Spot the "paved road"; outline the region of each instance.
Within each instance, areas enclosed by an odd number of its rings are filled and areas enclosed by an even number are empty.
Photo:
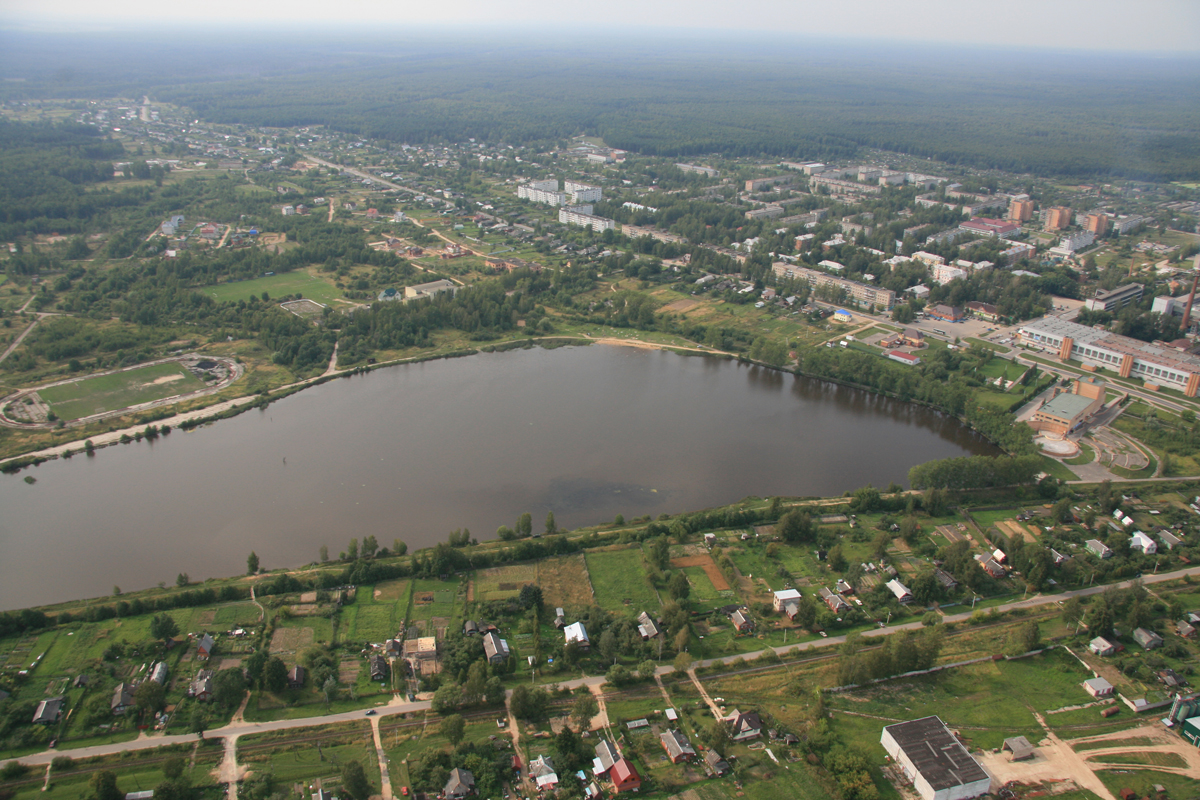
[[[83,758],[129,752],[171,744],[193,742],[197,740],[195,733],[166,736],[143,736],[133,741],[75,749],[50,750],[16,759],[28,765],[43,765],[60,755]],[[235,736],[362,720],[366,711],[360,710],[322,716],[263,722],[234,722],[206,733],[207,738]],[[1035,595],[1024,600],[1007,603],[996,607],[998,612],[1029,608],[1060,602],[1073,597],[1085,597],[1101,593],[1111,586],[1125,588],[1133,584],[1133,580],[1112,584],[1103,584],[1053,595]],[[842,635],[770,648],[780,655],[832,647],[845,642],[846,636]],[[375,708],[379,718],[431,709],[430,701],[405,702],[397,695],[388,705]],[[1200,578],[1200,566],[1170,572],[1142,576],[1143,584],[1153,584],[1179,579],[1186,575]],[[604,683],[604,676],[586,676],[543,687],[573,689],[583,686],[593,687]],[[919,621],[864,631],[862,636],[870,638],[887,635],[898,630],[912,630],[923,628]],[[972,612],[968,610],[944,616],[944,622],[961,622],[969,619]],[[707,667],[726,659],[714,658],[694,662],[693,669]],[[747,664],[767,651],[738,654]],[[655,672],[660,676],[674,672],[673,666],[661,666]]]

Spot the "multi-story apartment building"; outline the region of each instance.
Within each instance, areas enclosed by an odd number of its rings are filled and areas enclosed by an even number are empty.
[[[895,293],[891,290],[875,287],[844,279],[805,267],[796,266],[782,261],[773,264],[772,269],[777,278],[786,279],[803,280],[813,287],[832,286],[844,290],[853,302],[863,307],[874,307],[878,309],[889,309],[895,304]]]

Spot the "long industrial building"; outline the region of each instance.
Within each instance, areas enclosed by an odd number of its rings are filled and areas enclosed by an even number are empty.
[[[831,285],[844,290],[855,303],[863,307],[873,306],[880,310],[892,308],[895,302],[895,293],[891,290],[879,288],[834,276],[815,270],[782,262],[773,263],[772,269],[777,278],[786,279],[803,280],[814,287]]]
[[[937,716],[930,717],[889,725],[882,730],[881,742],[887,752],[912,780],[914,787],[923,800],[965,800],[989,793],[992,778]]]
[[[1077,360],[1084,364],[1112,370],[1123,378],[1140,378],[1149,383],[1181,390],[1189,397],[1195,397],[1200,386],[1200,357],[1166,346],[1149,343],[1049,316],[1021,324],[1017,333],[1018,343],[1040,350],[1054,352],[1062,360]]]

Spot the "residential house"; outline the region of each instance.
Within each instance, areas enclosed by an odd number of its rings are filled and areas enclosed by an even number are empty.
[[[735,630],[739,633],[747,633],[753,631],[754,624],[745,611],[740,609],[734,611],[730,618]]]
[[[958,583],[954,577],[947,572],[939,568],[935,568],[934,575],[943,588],[949,591],[957,587]]]
[[[1113,551],[1103,543],[1096,539],[1090,539],[1085,542],[1087,550],[1100,558],[1104,559],[1109,558],[1113,555]]]
[[[996,579],[1003,578],[1006,572],[1003,566],[990,556],[982,554],[976,554],[974,558],[989,576]]]
[[[1156,674],[1159,680],[1168,688],[1177,688],[1183,686],[1186,682],[1182,677],[1175,673],[1173,669],[1167,668],[1158,671]]]
[[[529,776],[534,779],[539,791],[551,790],[560,782],[550,756],[541,755],[530,762],[528,768]]]
[[[897,579],[893,579],[886,584],[889,589],[900,603],[905,604],[913,602],[914,598],[912,592]]]
[[[509,657],[510,651],[507,642],[499,637],[497,633],[493,632],[489,632],[483,638],[483,643],[486,657],[489,663],[494,664],[503,664]]]
[[[196,675],[189,685],[188,696],[202,702],[206,702],[212,699],[213,687],[213,671],[201,669]]]
[[[762,724],[759,715],[755,712],[749,712],[743,713],[735,709],[732,713],[725,717],[724,721],[730,724],[730,736],[733,741],[742,741],[762,736]]]
[[[387,681],[390,676],[390,666],[387,659],[383,656],[378,654],[373,654],[369,660],[371,681]]]
[[[1168,531],[1164,530],[1159,532],[1159,537],[1161,542],[1168,550],[1172,550],[1183,543],[1183,539]]]
[[[686,737],[681,732],[674,730],[667,730],[660,735],[660,742],[672,763],[678,763],[695,758],[696,752]]]
[[[569,644],[573,642],[577,643],[580,649],[586,650],[590,649],[590,641],[585,627],[582,622],[576,622],[563,628],[565,639],[565,643]]]
[[[1146,555],[1151,555],[1156,553],[1157,545],[1148,535],[1141,531],[1136,531],[1130,538],[1129,544],[1131,550],[1135,550],[1141,552]]]
[[[464,798],[475,791],[475,780],[473,775],[470,771],[457,767],[451,770],[450,776],[443,790],[443,797],[450,799]]]
[[[206,633],[200,638],[197,648],[197,658],[202,661],[210,658],[214,649],[215,643],[212,637]]]
[[[1056,566],[1061,564],[1070,558],[1070,555],[1060,553],[1052,547],[1050,550],[1053,562]]]
[[[609,777],[613,784],[613,789],[615,793],[640,790],[641,778],[633,764],[628,759],[622,758],[609,770]]]
[[[843,579],[837,579],[835,590],[838,594],[845,595],[852,595],[856,593],[853,585]]]
[[[822,587],[819,592],[821,598],[833,613],[841,613],[849,609],[850,607],[846,600],[838,594],[831,591],[826,587]]]
[[[784,612],[784,607],[788,601],[797,602],[801,597],[801,593],[793,588],[774,592],[773,606],[776,612]]]
[[[1144,650],[1151,650],[1162,646],[1164,642],[1163,638],[1155,632],[1142,628],[1136,628],[1133,635],[1136,642],[1142,646]]]
[[[704,755],[704,759],[707,769],[717,776],[722,776],[730,771],[730,765],[721,756],[717,751],[710,749],[705,751]]]
[[[1083,682],[1083,686],[1090,695],[1095,698],[1111,696],[1115,688],[1107,680],[1101,677],[1096,677]]]
[[[609,740],[602,740],[595,748],[595,757],[593,760],[593,772],[595,776],[602,777],[609,772],[616,763],[621,759],[621,755],[615,746]]]
[[[657,637],[660,632],[655,622],[646,611],[642,611],[637,618],[639,633],[644,641]]]
[[[126,711],[134,705],[134,687],[130,684],[122,682],[115,687],[112,699],[110,703],[110,712],[115,716],[123,715]]]
[[[384,646],[384,653],[389,658],[398,658],[402,655],[403,647],[401,641],[398,639],[388,639]]]
[[[472,620],[467,620],[464,624],[464,636],[474,635],[478,635],[479,631],[477,623]]]
[[[306,679],[306,670],[302,667],[296,664],[287,674],[287,680],[289,688],[298,689],[303,687]]]
[[[1185,620],[1180,620],[1175,627],[1178,635],[1184,638],[1193,638],[1196,634],[1196,628],[1190,623]]]
[[[1116,653],[1116,646],[1103,637],[1096,637],[1090,642],[1088,647],[1090,651],[1099,656],[1108,656]]]
[[[61,696],[40,701],[36,709],[31,723],[40,724],[56,724],[60,719],[62,715],[62,707],[65,699]]]

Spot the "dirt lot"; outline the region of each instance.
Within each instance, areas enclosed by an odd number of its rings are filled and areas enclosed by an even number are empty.
[[[670,560],[671,565],[677,567],[687,567],[698,566],[702,568],[717,591],[727,591],[731,588],[724,576],[717,567],[710,555],[706,553]]]
[[[1023,537],[1027,542],[1036,542],[1036,537],[1031,533],[1027,527],[1011,520],[1000,520],[995,525],[1007,536],[1011,539]]]
[[[270,648],[271,654],[290,653],[296,653],[308,648],[313,644],[315,636],[312,628],[304,627],[302,628],[277,628],[272,637]]]
[[[699,305],[701,302],[691,299],[679,299],[661,308],[660,311],[667,312],[684,313]]]
[[[585,606],[594,604],[594,592],[584,557],[580,555],[544,560],[538,563],[537,582],[542,587],[545,604],[554,607]]]

